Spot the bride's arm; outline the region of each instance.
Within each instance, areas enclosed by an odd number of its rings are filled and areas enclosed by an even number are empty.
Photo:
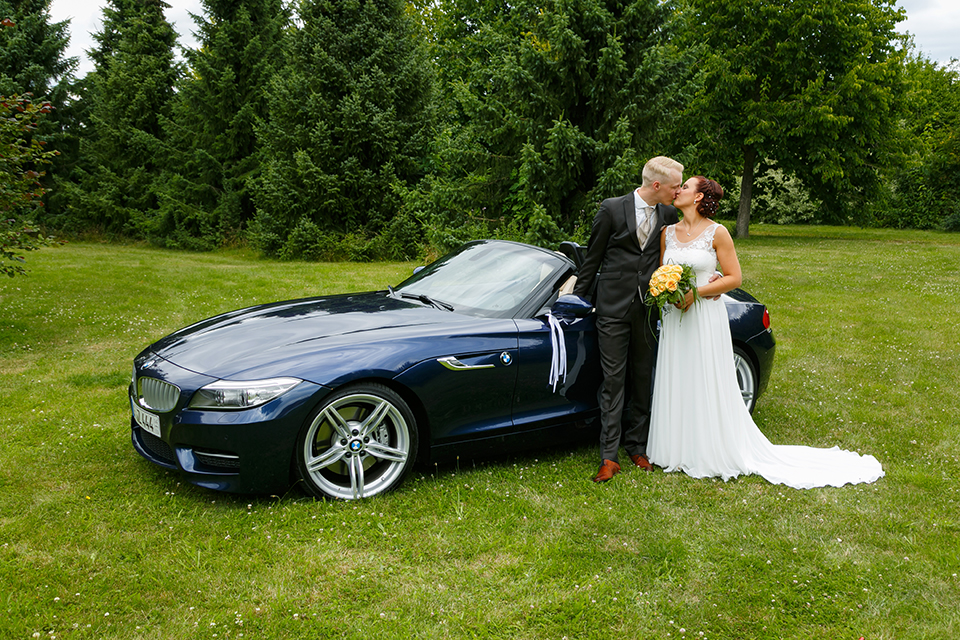
[[[664,226],[661,230],[660,245],[660,265],[663,266],[663,258],[665,251],[665,237],[668,226]]]
[[[721,225],[716,230],[714,238],[714,246],[720,268],[723,272],[723,276],[712,281],[705,285],[697,288],[701,297],[714,297],[739,287],[742,282],[742,274],[732,237],[725,227]]]

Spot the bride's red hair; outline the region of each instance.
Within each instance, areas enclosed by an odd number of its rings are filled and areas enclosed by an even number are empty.
[[[697,207],[698,214],[707,218],[713,218],[716,214],[718,210],[718,202],[723,196],[724,192],[722,188],[716,181],[708,179],[703,176],[696,176],[697,182],[697,191],[704,195]]]

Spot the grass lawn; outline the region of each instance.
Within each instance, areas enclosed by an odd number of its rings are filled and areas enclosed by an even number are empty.
[[[753,416],[773,442],[840,447],[877,455],[887,473],[877,484],[797,491],[751,477],[726,482],[628,470],[603,487],[589,482],[599,458],[596,444],[417,470],[397,492],[362,502],[317,502],[295,489],[282,496],[238,496],[197,489],[141,459],[130,446],[127,388],[133,356],[150,342],[197,319],[251,304],[318,294],[383,288],[404,279],[414,264],[277,264],[240,251],[196,255],[134,246],[76,243],[28,255],[29,277],[0,281],[0,638],[640,638],[848,638],[852,640],[960,637],[960,312],[960,235],[929,232],[753,225],[751,238],[737,242],[746,288],[769,306],[778,347],[772,379]]]

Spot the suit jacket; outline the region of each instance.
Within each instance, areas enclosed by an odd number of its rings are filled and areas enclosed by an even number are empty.
[[[634,192],[624,196],[606,199],[602,202],[593,222],[588,248],[573,293],[585,298],[589,295],[596,279],[597,287],[594,303],[598,315],[619,318],[625,317],[634,297],[641,288],[645,293],[651,276],[660,263],[660,236],[662,227],[679,222],[675,206],[656,204],[654,223],[645,245],[641,248],[637,235]]]

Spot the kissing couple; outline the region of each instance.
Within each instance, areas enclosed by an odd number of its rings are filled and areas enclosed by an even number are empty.
[[[668,472],[682,471],[695,478],[720,477],[726,480],[753,473],[773,482],[801,489],[873,482],[885,474],[876,457],[843,450],[772,444],[759,430],[743,402],[737,380],[730,329],[722,294],[741,286],[742,274],[732,236],[724,226],[713,221],[724,191],[717,182],[698,175],[683,181],[683,164],[660,155],[643,166],[641,186],[625,196],[603,200],[594,219],[589,242],[573,293],[587,299],[595,289],[596,324],[603,375],[601,398],[601,463],[593,482],[606,483],[622,470],[618,454],[621,442],[632,464],[648,472],[656,465]],[[691,290],[677,306],[664,308],[658,345],[655,333],[659,314],[644,302],[652,273],[665,263],[689,265],[696,274],[696,297]],[[621,426],[629,376],[630,424]]]

